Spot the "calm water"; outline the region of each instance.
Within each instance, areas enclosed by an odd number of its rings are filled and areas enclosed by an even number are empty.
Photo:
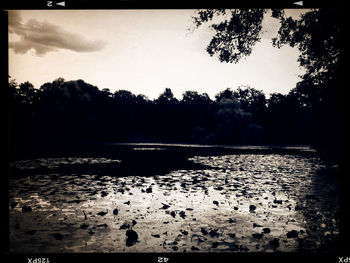
[[[90,173],[50,173],[27,176],[9,180],[10,252],[190,252],[235,252],[256,251],[263,252],[284,251],[291,252],[295,251],[336,250],[339,237],[339,223],[338,188],[324,164],[315,157],[303,157],[291,155],[260,155],[243,154],[205,157],[196,156],[190,159],[194,162],[209,166],[216,169],[190,170],[175,170],[167,174],[144,177],[140,176],[106,175]],[[73,164],[103,164],[118,163],[119,160],[100,158],[51,158],[19,161],[11,163],[11,167],[25,172],[39,167],[52,168]],[[137,233],[137,239],[127,239],[126,232],[131,229]]]

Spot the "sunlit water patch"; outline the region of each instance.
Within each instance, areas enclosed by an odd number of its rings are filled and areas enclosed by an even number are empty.
[[[30,176],[10,180],[10,248],[12,252],[220,252],[238,252],[255,251],[262,252],[285,251],[308,251],[335,249],[339,234],[337,187],[327,175],[325,165],[316,158],[309,158],[284,155],[226,155],[228,156],[192,157],[191,161],[216,168],[201,170],[178,170],[164,175],[116,177],[91,174],[53,174]],[[52,159],[40,159],[47,165],[55,165],[63,160]],[[21,168],[25,163],[27,168],[38,165],[38,160],[21,162]],[[93,160],[89,158],[88,162],[111,161],[103,158]],[[79,160],[66,158],[68,162],[75,162]]]

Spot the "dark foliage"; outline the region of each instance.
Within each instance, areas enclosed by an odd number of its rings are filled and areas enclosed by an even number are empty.
[[[285,144],[293,143],[300,144],[314,142],[313,137],[314,128],[308,107],[309,100],[305,103],[300,101],[301,95],[298,88],[291,91],[288,95],[274,94],[267,100],[263,92],[250,87],[240,87],[233,91],[228,88],[215,96],[215,101],[211,100],[207,94],[200,94],[194,91],[186,91],[180,101],[174,97],[172,91],[168,87],[156,100],[150,100],[143,95],[137,95],[125,90],[118,90],[113,94],[105,89],[101,90],[81,80],[73,81],[66,81],[60,78],[50,83],[46,83],[36,90],[28,81],[18,86],[14,80],[9,82],[9,128],[10,150],[15,151],[20,151],[22,146],[28,143],[34,147],[54,142],[58,144],[67,145],[74,142],[167,142],[213,144],[251,144],[272,143]]]
[[[207,51],[210,56],[217,55],[221,62],[237,63],[243,56],[249,56],[254,45],[260,40],[259,35],[261,31],[263,17],[269,14],[280,22],[280,27],[276,37],[272,38],[272,45],[278,48],[284,45],[298,48],[300,55],[298,60],[301,67],[305,68],[306,72],[294,90],[287,96],[276,94],[270,99],[267,116],[273,117],[269,119],[263,119],[264,114],[261,109],[256,112],[253,108],[247,109],[247,105],[243,99],[242,108],[250,112],[255,116],[252,120],[259,124],[265,121],[264,132],[269,139],[286,140],[293,143],[302,142],[307,142],[316,144],[318,148],[328,159],[339,160],[340,144],[340,112],[341,60],[342,44],[343,39],[344,9],[319,9],[305,10],[301,17],[296,19],[287,16],[283,9],[272,9],[269,13],[267,9],[213,10],[199,10],[193,20],[196,28],[209,23],[215,34],[207,47]],[[215,18],[221,18],[219,23]],[[263,115],[257,116],[257,112]]]

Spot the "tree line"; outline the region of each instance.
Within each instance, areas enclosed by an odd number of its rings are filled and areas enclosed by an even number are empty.
[[[315,94],[306,98],[303,85],[299,85],[286,95],[274,93],[268,99],[263,92],[248,86],[242,86],[233,90],[228,88],[217,94],[213,100],[205,93],[201,94],[195,91],[185,91],[181,99],[177,99],[168,87],[156,99],[152,100],[141,94],[136,95],[126,90],[118,90],[113,93],[108,89],[100,89],[81,80],[67,81],[60,77],[52,82],[43,84],[38,90],[29,82],[17,84],[15,80],[10,81],[8,86],[9,118],[9,133],[10,145],[20,145],[27,142],[69,142],[73,141],[112,142],[148,142],[218,144],[310,144],[319,145],[324,138],[319,129],[322,124],[322,109],[316,104],[322,99]]]

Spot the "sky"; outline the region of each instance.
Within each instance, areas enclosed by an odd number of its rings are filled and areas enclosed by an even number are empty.
[[[263,28],[260,42],[256,44],[251,55],[236,64],[219,62],[218,58],[207,53],[206,48],[214,33],[207,25],[193,31],[194,26],[192,19],[196,10],[187,9],[181,10],[162,10],[9,10],[9,75],[19,83],[30,81],[36,89],[46,82],[51,82],[61,76],[67,81],[80,79],[101,89],[108,88],[112,92],[123,89],[138,94],[146,95],[149,99],[157,98],[166,88],[170,88],[178,99],[184,92],[190,90],[208,94],[212,99],[221,91],[227,88],[235,89],[240,86],[248,86],[262,91],[267,95],[277,92],[287,94],[296,84],[305,70],[299,67],[298,57],[299,53],[298,49],[285,46],[279,49],[272,47],[271,38],[276,36],[279,24],[277,20],[267,16],[263,21]],[[297,17],[302,11],[300,9],[287,10],[290,15]]]

